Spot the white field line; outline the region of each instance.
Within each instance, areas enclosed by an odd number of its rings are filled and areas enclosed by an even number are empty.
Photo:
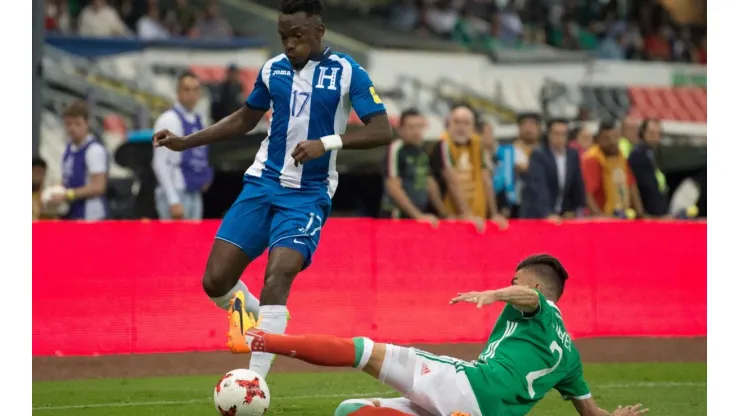
[[[166,406],[205,403],[212,399],[196,399],[176,401],[156,401],[134,402],[116,402],[72,405],[58,406],[47,406],[33,407],[32,411],[67,410],[93,408],[147,407],[152,406]],[[635,383],[623,383],[595,385],[596,390],[622,389],[633,388],[660,388],[683,387],[699,387],[706,386],[706,382],[637,382]],[[278,397],[280,401],[302,400],[332,398],[348,398],[381,397],[391,395],[395,395],[396,391],[379,391],[381,392],[361,393],[348,393],[325,395],[309,395]]]

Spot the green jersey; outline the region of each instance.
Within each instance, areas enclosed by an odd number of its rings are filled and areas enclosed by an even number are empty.
[[[495,325],[485,348],[473,363],[461,362],[457,364],[457,372],[464,371],[475,395],[483,416],[510,416],[525,415],[552,387],[559,391],[564,399],[585,399],[590,397],[590,391],[584,380],[580,356],[565,328],[560,311],[554,303],[548,301],[538,292],[540,304],[536,312],[528,315],[507,304],[504,308]]]

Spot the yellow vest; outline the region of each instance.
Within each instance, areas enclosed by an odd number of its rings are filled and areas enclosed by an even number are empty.
[[[449,137],[449,135],[446,131],[441,138],[448,146],[458,180],[461,186],[461,193],[471,210],[472,214],[481,217],[487,217],[487,206],[484,186],[482,178],[484,166],[483,165],[483,153],[480,136],[476,134],[472,136],[468,145],[459,145]],[[448,191],[445,200],[445,204],[450,211],[460,214],[451,197]]]

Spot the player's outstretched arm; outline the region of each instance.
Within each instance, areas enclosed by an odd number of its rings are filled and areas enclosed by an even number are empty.
[[[475,303],[479,308],[485,305],[489,305],[495,302],[505,302],[510,304],[519,310],[525,312],[536,312],[539,306],[539,295],[535,290],[522,286],[513,285],[505,288],[494,290],[479,292],[474,292],[460,293],[450,301],[450,305],[461,302],[468,303]]]
[[[154,147],[166,147],[175,151],[180,151],[195,147],[212,143],[220,140],[227,139],[243,135],[254,129],[266,112],[246,105],[208,128],[187,136],[177,136],[167,130],[162,130],[155,133],[153,137]]]

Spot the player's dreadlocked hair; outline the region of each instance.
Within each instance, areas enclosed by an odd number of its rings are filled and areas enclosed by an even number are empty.
[[[516,270],[528,269],[535,273],[542,280],[548,291],[558,300],[561,296],[564,290],[565,283],[568,278],[568,273],[558,259],[551,255],[547,254],[537,254],[528,257],[517,265]]]
[[[281,13],[286,14],[294,14],[300,12],[305,12],[307,16],[320,16],[324,8],[321,0],[282,0],[280,6]]]

